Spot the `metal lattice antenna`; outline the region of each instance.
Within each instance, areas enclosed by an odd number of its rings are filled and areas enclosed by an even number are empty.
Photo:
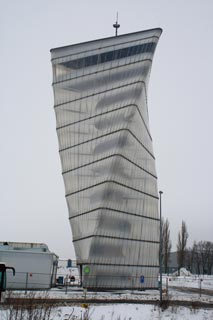
[[[115,29],[115,35],[117,38],[118,33],[117,35],[118,31],[119,26],[120,28],[120,24],[118,24],[118,13],[117,11],[116,22],[117,23],[113,24],[113,26]]]

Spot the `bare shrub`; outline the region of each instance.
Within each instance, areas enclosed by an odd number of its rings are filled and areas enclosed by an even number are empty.
[[[39,295],[35,292],[30,292],[23,296],[20,292],[19,294],[8,291],[8,292],[5,298],[5,302],[3,306],[4,310],[4,320],[51,320],[55,318],[53,318],[55,309],[54,309],[53,305],[47,303],[45,300],[48,296],[48,293],[41,294]],[[35,299],[39,299],[39,303],[38,300]]]

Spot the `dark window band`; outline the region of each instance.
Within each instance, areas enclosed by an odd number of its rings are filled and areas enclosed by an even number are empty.
[[[115,212],[124,214],[138,217],[143,219],[147,219],[156,221],[160,221],[160,219],[147,216],[137,214],[124,211],[114,209],[105,207],[98,207],[100,208],[96,208],[92,210],[75,215],[76,216],[69,217],[69,220],[71,220],[87,214],[89,214],[99,210],[103,210]]]
[[[121,154],[113,154],[102,158],[85,164],[78,167],[72,168],[74,169],[67,170],[63,172],[62,171],[62,175],[64,175],[68,173],[79,169],[84,167],[92,165],[92,164],[100,162],[115,156],[115,157],[117,156],[122,158],[129,162],[141,170],[152,176],[153,178],[157,179],[157,176],[156,176],[150,172],[143,168],[126,157]]]
[[[129,57],[140,54],[147,53],[154,53],[154,51],[156,47],[156,42],[150,42],[148,43],[140,44],[119,49],[109,51],[93,55],[88,56],[65,62],[60,63],[67,68],[70,68],[75,70],[85,68],[92,66],[101,64]]]
[[[159,244],[159,241],[144,240],[140,239],[127,238],[121,237],[110,236],[102,235],[89,235],[91,236],[81,237],[83,238],[74,239],[73,242],[76,242],[84,240],[95,237],[100,238],[114,239],[119,240],[125,240],[130,241],[147,243],[154,244]]]
[[[123,187],[140,193],[153,198],[158,199],[159,199],[158,196],[153,195],[146,192],[144,192],[135,188],[131,187],[119,182],[112,180],[106,180],[101,182],[100,182],[96,184],[88,186],[88,187],[80,189],[80,190],[75,191],[71,193],[66,194],[65,197],[68,197],[81,192],[91,189],[106,183],[113,183]]]
[[[150,39],[156,39],[157,41],[159,40],[159,36],[153,35],[152,36],[146,37],[141,38],[127,41],[119,43],[118,45],[120,46],[121,45],[127,44],[135,42],[144,41]],[[85,53],[95,51],[96,51],[100,48],[93,48],[95,49],[91,49],[78,52],[71,54],[66,55],[50,59],[52,60],[50,61],[58,60],[62,58],[70,57],[74,55],[74,56]],[[85,43],[81,43],[81,45],[84,44],[84,45],[88,43],[95,42],[99,42],[100,40],[102,41],[106,39],[108,40],[110,38],[103,38],[103,39],[84,42]],[[105,49],[113,46],[116,44],[112,44],[102,47],[101,48],[101,49]],[[75,44],[73,45],[65,46],[66,49],[66,47],[73,47],[77,46]],[[60,48],[51,49],[50,51],[54,51],[56,49],[60,49],[64,48],[64,47],[60,47]],[[146,31],[148,31],[147,29]],[[140,33],[139,31],[138,33]]]
[[[82,142],[78,144],[73,145],[59,150],[59,152],[63,152],[65,151],[81,145],[97,140],[107,136],[115,134],[122,131],[126,131],[130,133],[133,137],[146,151],[155,161],[155,157],[154,156],[144,145],[135,135],[135,134],[131,132],[132,131],[126,128],[121,128],[121,129],[111,132],[99,136]]]

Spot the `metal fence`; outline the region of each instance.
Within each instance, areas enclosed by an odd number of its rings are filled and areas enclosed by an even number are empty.
[[[55,278],[51,273],[41,273],[17,272],[14,277],[10,271],[7,272],[7,289],[12,290],[47,290],[53,287],[57,287],[66,291],[69,290],[75,290],[76,287],[81,287],[90,289],[94,291],[101,291],[101,289],[108,290],[115,289],[119,290],[120,289],[138,290],[155,289],[159,289],[159,283],[158,279],[132,276],[127,277],[115,276],[110,276],[101,277],[89,275],[81,280],[77,268],[67,269],[62,272],[58,272]],[[208,290],[213,292],[213,277],[209,276],[200,276],[194,275],[189,277],[185,276],[180,277],[172,275],[163,275],[163,280],[162,285],[164,293],[168,295],[171,290],[188,291],[194,292],[201,295],[208,291]],[[146,284],[151,282],[155,284],[151,287]]]
[[[150,277],[146,277],[142,276],[139,277],[135,276],[122,276],[120,275],[116,276],[112,275],[108,276],[109,275],[104,276],[90,275],[85,276],[81,279],[80,275],[77,273],[77,269],[67,269],[62,272],[58,272],[55,277],[50,273],[42,273],[20,272],[16,272],[14,277],[11,272],[7,272],[7,289],[12,290],[42,290],[49,289],[53,287],[60,287],[58,288],[67,287],[83,287],[88,288],[92,290],[111,289],[137,289],[141,290],[148,289],[158,289],[158,279]]]

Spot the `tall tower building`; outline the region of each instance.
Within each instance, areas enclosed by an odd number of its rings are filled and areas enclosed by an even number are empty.
[[[158,284],[159,260],[159,222],[157,180],[147,106],[147,89],[153,55],[162,30],[158,28],[139,32],[51,49],[53,73],[54,106],[56,117],[58,141],[64,182],[69,215],[77,261],[82,275],[83,286],[90,289],[115,288],[156,288]]]

